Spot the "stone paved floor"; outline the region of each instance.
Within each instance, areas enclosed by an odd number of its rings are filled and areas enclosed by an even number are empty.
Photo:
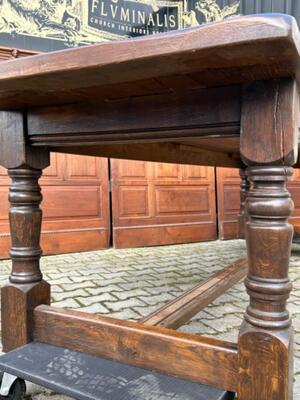
[[[98,313],[113,316],[117,318],[138,320],[200,281],[245,254],[244,241],[222,241],[150,248],[118,250],[111,249],[102,251],[45,257],[42,260],[42,270],[46,279],[52,284],[52,301],[54,306],[74,308],[87,312]],[[182,327],[181,331],[211,335],[225,340],[236,341],[239,327],[242,321],[242,316],[247,304],[247,296],[241,282],[232,288],[202,311],[187,325]],[[294,319],[294,326],[296,331],[295,344],[295,400],[300,400],[300,245],[294,245],[291,262],[291,277],[295,286],[290,299],[289,307]],[[29,396],[34,400],[47,400],[51,395],[51,400],[63,400],[64,396],[53,394],[33,385],[29,389]],[[0,278],[2,285],[7,278],[10,267],[10,261],[1,261],[0,266]]]

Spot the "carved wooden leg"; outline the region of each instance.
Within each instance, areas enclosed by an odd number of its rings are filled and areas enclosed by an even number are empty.
[[[2,288],[1,292],[2,314],[2,339],[4,351],[9,351],[17,347],[24,345],[32,340],[32,322],[33,310],[37,305],[44,304],[50,304],[50,287],[42,278],[39,263],[40,257],[42,252],[39,243],[40,237],[42,213],[39,207],[42,197],[38,180],[41,175],[41,170],[33,169],[26,167],[22,167],[17,169],[9,169],[9,175],[12,180],[9,196],[9,200],[11,204],[10,213],[10,225],[12,245],[10,253],[12,261],[12,271],[9,280],[9,284]]]
[[[249,220],[246,225],[246,237],[249,266],[249,271],[245,283],[250,298],[250,302],[245,315],[245,321],[241,329],[239,339],[239,368],[240,378],[238,395],[240,400],[292,400],[292,390],[293,368],[292,364],[293,336],[289,314],[286,308],[286,302],[292,287],[288,274],[289,258],[293,232],[292,226],[288,223],[288,219],[293,209],[293,203],[286,188],[286,180],[292,173],[292,168],[270,166],[268,167],[248,167],[248,174],[253,186],[248,195],[247,202],[247,209]]]
[[[35,149],[27,145],[26,130],[26,115],[18,111],[12,112],[0,111],[0,165],[8,169],[12,182],[9,198],[11,204],[10,215],[10,225],[12,245],[10,254],[12,259],[12,271],[8,285],[2,288],[1,293],[2,342],[4,351],[9,351],[30,342],[32,338],[33,310],[37,305],[50,303],[50,286],[42,280],[42,276],[39,265],[41,250],[39,245],[42,213],[39,207],[42,198],[38,180],[43,169],[49,165],[49,151],[45,149]]]
[[[245,238],[245,227],[246,219],[245,204],[247,196],[250,186],[248,178],[246,174],[246,170],[244,169],[239,169],[241,181],[240,186],[240,212],[238,218],[238,236],[241,240]]]
[[[238,371],[239,375],[238,392],[238,400],[292,400],[293,360],[293,332],[286,304],[292,286],[288,277],[288,271],[293,229],[287,221],[293,209],[293,202],[286,188],[286,182],[292,174],[292,166],[298,159],[298,132],[299,98],[297,84],[291,79],[278,80],[250,83],[244,86],[241,126],[241,153],[243,161],[248,167],[247,172],[251,185],[246,202],[247,221],[245,230],[248,258],[248,275],[245,282],[250,301],[239,336],[238,345]]]

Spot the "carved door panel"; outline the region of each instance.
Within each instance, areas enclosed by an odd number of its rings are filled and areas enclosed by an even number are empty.
[[[239,170],[230,168],[217,168],[217,193],[218,213],[218,217],[219,239],[234,239],[238,237],[238,216],[240,208],[240,183]]]
[[[42,187],[43,197],[42,207],[43,211],[42,237],[41,241],[44,254],[55,254],[108,248],[110,232],[109,208],[108,173],[108,160],[104,158],[85,157],[51,153],[51,166],[46,169],[40,181]],[[7,195],[10,182],[5,169],[0,168],[0,258],[7,257],[10,244],[9,229],[7,217],[8,206]]]
[[[204,167],[122,160],[111,160],[112,190],[113,242],[115,248],[156,245],[199,241],[204,240],[213,240],[217,238],[216,220],[214,169]]]

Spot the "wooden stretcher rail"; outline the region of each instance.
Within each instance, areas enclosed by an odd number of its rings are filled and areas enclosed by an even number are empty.
[[[168,328],[176,329],[183,325],[204,308],[245,276],[247,269],[247,260],[244,258],[238,260],[210,277],[206,281],[202,282],[191,289],[185,292],[180,296],[174,300],[168,303],[145,318],[140,322],[156,326],[162,326]]]
[[[36,307],[34,314],[34,337],[36,341],[70,349],[92,355],[151,370],[181,378],[214,386],[233,392],[237,390],[237,349],[235,344],[215,339],[177,332],[169,329],[144,325],[138,323],[97,316],[81,312],[63,309],[43,305]]]

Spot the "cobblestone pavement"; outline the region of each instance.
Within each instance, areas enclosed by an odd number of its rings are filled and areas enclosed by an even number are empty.
[[[138,320],[200,281],[205,279],[218,270],[245,254],[245,246],[243,241],[222,241],[148,248],[119,250],[111,249],[102,251],[43,257],[42,262],[42,269],[44,276],[52,285],[52,305],[73,308],[87,312],[103,314],[123,319]],[[195,317],[191,322],[180,329],[182,331],[214,336],[225,340],[236,341],[238,332],[247,303],[247,295],[241,282],[217,299]],[[300,246],[294,244],[291,261],[291,278],[294,284],[294,290],[289,301],[289,309],[293,316],[296,333],[295,342],[295,400],[300,400]],[[52,400],[62,400],[66,397],[48,392],[31,384],[28,395],[34,400],[46,400],[50,395]],[[10,267],[10,261],[1,261],[0,266],[0,278],[2,285],[7,278]]]

